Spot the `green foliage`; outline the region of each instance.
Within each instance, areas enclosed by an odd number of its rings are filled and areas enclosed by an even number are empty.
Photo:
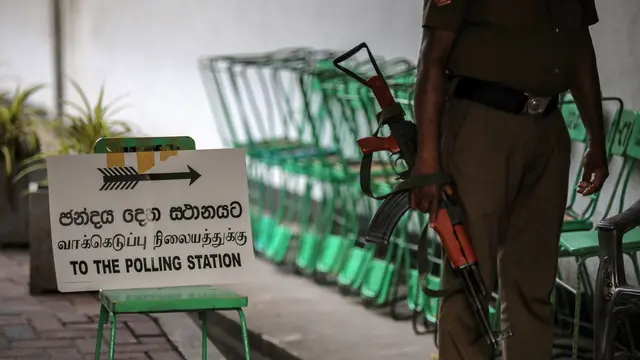
[[[64,104],[66,108],[65,114],[47,124],[60,142],[59,147],[54,151],[38,154],[26,160],[23,164],[23,170],[14,178],[14,182],[35,170],[47,168],[42,160],[47,156],[56,155],[63,155],[86,154],[92,153],[95,142],[102,137],[121,137],[131,135],[132,131],[130,125],[123,121],[115,120],[114,116],[122,109],[114,107],[121,96],[106,104],[104,86],[100,90],[96,102],[92,105],[88,98],[77,82],[69,80],[80,98],[80,103],[65,101]]]
[[[114,108],[120,96],[109,103],[105,103],[105,98],[104,85],[100,90],[98,97],[94,105],[92,105],[84,92],[76,82],[71,80],[72,85],[80,97],[81,104],[65,101],[64,104],[69,108],[75,110],[75,114],[64,114],[61,118],[54,121],[53,127],[54,131],[61,141],[61,146],[58,153],[63,154],[85,154],[92,153],[94,144],[99,138],[106,137],[119,137],[131,135],[132,129],[126,122],[117,120],[113,118],[122,108]]]
[[[10,176],[14,172],[13,165],[18,156],[23,156],[27,153],[33,153],[36,149],[37,143],[37,139],[35,131],[35,126],[40,119],[36,112],[25,105],[29,98],[44,87],[44,85],[36,85],[22,90],[18,87],[13,94],[7,93],[0,94],[0,159],[4,164],[7,176]]]

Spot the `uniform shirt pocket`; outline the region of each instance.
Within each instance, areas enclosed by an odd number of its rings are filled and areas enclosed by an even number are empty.
[[[541,26],[549,22],[546,1],[542,0],[481,0],[476,3],[476,8],[474,12],[479,15],[485,11],[488,22],[493,25],[502,26]],[[561,0],[550,0],[553,1],[563,1]]]

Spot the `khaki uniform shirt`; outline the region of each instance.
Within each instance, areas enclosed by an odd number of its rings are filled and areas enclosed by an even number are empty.
[[[457,39],[449,55],[448,70],[452,75],[473,77],[494,82],[537,95],[553,95],[570,89],[573,75],[576,40],[581,30],[598,22],[594,0],[447,0],[425,0],[422,27],[445,29],[457,33]]]

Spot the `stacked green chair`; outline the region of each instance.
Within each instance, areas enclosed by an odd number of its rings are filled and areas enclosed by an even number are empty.
[[[322,239],[318,239],[314,248],[317,252],[314,263],[309,265],[318,278],[336,277],[341,266],[351,240],[357,236],[358,220],[356,209],[360,195],[354,191],[353,184],[358,180],[353,171],[354,164],[352,155],[356,137],[352,127],[352,108],[345,104],[339,97],[346,86],[344,76],[334,70],[330,75],[324,77],[321,86],[323,104],[327,110],[327,115],[331,125],[331,136],[333,141],[340,149],[342,158],[334,162],[335,167],[330,181],[335,191],[340,194],[337,198],[340,205],[336,207],[333,220],[341,230],[330,233]],[[357,67],[361,64],[353,64]]]
[[[384,259],[375,259],[376,247],[371,244],[363,244],[358,237],[353,237],[347,251],[342,254],[344,261],[338,274],[338,283],[341,288],[352,292],[360,289],[360,295],[367,302],[380,306],[387,302],[395,272],[395,266],[399,257],[394,244],[389,245]],[[351,124],[352,131],[349,136],[353,145],[355,139],[372,135],[377,126],[376,119],[376,105],[369,90],[358,83],[352,81],[344,87],[347,91],[342,96],[343,101],[348,101],[344,104],[343,109],[351,109],[351,114],[344,114]],[[391,179],[395,175],[387,158],[374,157],[374,165],[372,175],[374,193],[380,193],[388,192]],[[390,80],[415,71],[415,66],[404,59],[382,62],[378,63]],[[371,217],[377,205],[363,195],[355,181],[351,186],[355,187],[353,191],[363,205],[359,208],[365,212],[359,215],[367,222]],[[350,171],[356,179],[361,155],[358,151],[350,156],[351,163]],[[361,228],[365,231],[366,223]]]
[[[586,204],[579,211],[578,198],[576,191],[571,191],[570,196],[565,213],[565,220],[563,223],[563,232],[572,231],[589,230],[595,227],[592,218],[595,213],[600,193],[595,194],[589,198]],[[577,106],[569,93],[563,98],[562,111],[572,142],[583,144],[583,150],[586,151],[587,135],[586,130],[582,122]],[[618,105],[618,109],[614,116],[614,119],[611,125],[611,130],[615,129],[623,110],[622,100],[618,98],[607,97],[602,99],[603,104],[614,103]],[[582,176],[582,170],[580,166],[580,170],[576,172],[574,181],[573,190],[576,190]],[[611,145],[611,140],[607,142]]]
[[[359,186],[355,181],[352,185],[353,194],[357,197],[356,217],[359,225],[356,234],[352,237],[345,254],[337,276],[337,284],[344,293],[351,293],[360,288],[366,274],[366,270],[373,257],[373,246],[365,243],[362,237],[368,225],[368,221],[375,211],[375,203],[363,195]],[[377,125],[375,122],[376,106],[369,93],[369,89],[354,81],[345,77],[345,83],[341,95],[345,108],[349,110],[345,117],[357,130],[352,132],[354,138],[370,136]],[[385,191],[384,185],[373,183],[371,189],[377,193],[381,193]],[[376,163],[384,163],[380,157],[375,156]]]
[[[251,143],[238,145],[246,148],[250,158],[254,158],[261,165],[271,171],[263,171],[262,188],[257,191],[260,197],[261,209],[260,219],[256,227],[256,250],[263,253],[272,260],[279,262],[283,260],[284,255],[282,243],[290,241],[292,230],[287,223],[293,210],[287,203],[287,185],[292,182],[290,174],[308,173],[314,165],[314,161],[320,160],[337,152],[333,149],[322,148],[318,138],[318,131],[314,121],[307,118],[300,118],[299,112],[293,110],[291,88],[282,85],[284,71],[293,81],[302,97],[307,96],[308,84],[301,73],[302,69],[326,59],[331,59],[334,55],[328,51],[296,51],[296,57],[289,56],[268,60],[256,65],[269,67],[272,73],[272,91],[275,104],[281,111],[284,130],[294,129],[298,132],[292,138],[272,139],[268,144],[285,144],[276,148],[264,146],[265,142],[259,144],[263,146],[255,146]],[[236,99],[248,98],[237,107],[240,114],[246,113],[246,108],[251,109],[254,98],[249,97],[251,87],[244,87],[244,95],[239,92],[236,78],[245,73],[241,72],[229,76]],[[274,172],[289,173],[283,176],[285,182],[279,188],[277,199],[266,198],[265,184],[269,176],[273,178]],[[303,204],[310,202],[309,185],[306,189],[300,209],[309,209]],[[247,116],[242,116],[240,120],[247,127]]]
[[[311,90],[304,76],[301,72],[308,67],[321,63],[332,56],[332,52],[322,51],[316,51],[308,54],[306,58],[294,63],[287,62],[274,68],[274,83],[278,85],[278,89],[287,89],[279,98],[282,102],[281,107],[287,110],[287,126],[296,129],[299,137],[304,139],[304,146],[278,157],[276,168],[283,176],[287,184],[301,184],[303,188],[302,200],[292,205],[287,202],[288,185],[280,187],[275,216],[266,218],[262,221],[265,225],[260,235],[261,249],[269,259],[277,263],[283,262],[294,232],[292,224],[296,216],[303,228],[308,227],[308,222],[311,216],[310,210],[312,187],[307,176],[313,169],[317,161],[336,154],[336,149],[322,145],[319,140],[319,132],[322,126],[316,126],[315,122],[308,117],[316,115],[309,112],[301,112],[295,110],[294,94],[290,93],[290,88],[282,86],[283,77],[278,75],[286,68],[291,81],[301,98],[305,98]]]
[[[354,181],[345,170],[346,166],[345,154],[338,130],[339,123],[336,119],[336,109],[325,87],[336,80],[337,73],[330,62],[324,62],[323,67],[307,68],[305,75],[314,88],[314,97],[307,97],[303,99],[305,109],[309,109],[314,105],[321,109],[320,116],[311,119],[313,125],[324,124],[321,132],[325,142],[329,143],[336,148],[337,155],[317,162],[309,176],[317,183],[322,183],[325,189],[326,198],[324,210],[313,228],[309,228],[299,240],[299,244],[294,262],[294,268],[300,273],[316,276],[319,260],[324,266],[323,270],[330,271],[334,266],[331,260],[332,256],[337,256],[336,249],[332,249],[334,254],[323,251],[324,244],[328,242],[339,246],[344,233],[334,233],[336,214],[346,215],[351,214],[352,198],[344,186],[345,183],[350,183]],[[344,217],[342,221],[344,230],[348,226],[347,221]]]
[[[260,69],[275,61],[279,62],[294,61],[304,57],[310,50],[302,48],[293,48],[260,55],[226,56],[210,58],[201,60],[201,71],[214,115],[214,119],[219,123],[219,128],[228,130],[227,139],[223,142],[226,146],[246,148],[249,159],[249,171],[251,178],[259,183],[262,187],[251,193],[260,195],[258,201],[253,201],[259,205],[252,209],[252,217],[254,227],[268,228],[268,222],[261,217],[266,210],[266,204],[264,200],[264,178],[260,179],[261,176],[269,176],[258,166],[262,163],[273,165],[273,153],[279,153],[300,147],[299,138],[291,138],[286,131],[288,126],[279,126],[285,130],[284,136],[278,136],[269,131],[277,127],[272,124],[265,124],[266,119],[258,114],[251,93],[256,87],[248,83],[246,76],[248,67]],[[264,86],[264,76],[259,76],[259,82]],[[249,116],[248,111],[253,111],[253,119]],[[258,247],[261,241],[257,241]]]
[[[378,307],[392,305],[391,310],[393,317],[395,313],[395,305],[399,299],[394,298],[399,294],[397,290],[403,277],[403,264],[407,256],[407,249],[404,243],[407,233],[407,225],[409,217],[405,216],[400,221],[391,238],[391,242],[385,247],[377,247],[371,244],[365,245],[364,250],[354,249],[356,251],[366,251],[365,261],[360,263],[360,271],[363,276],[359,291],[361,297],[365,302]],[[407,116],[411,118],[410,100],[415,71],[415,66],[411,65],[401,69],[400,73],[395,73],[381,67],[387,78],[395,98],[403,107]],[[385,193],[391,190],[390,186],[396,176],[398,169],[394,170],[389,159],[385,159],[386,154],[380,154],[380,163],[388,165],[379,176],[373,178],[374,185],[378,192]],[[367,91],[363,96],[368,97],[368,106],[364,108],[369,119],[376,119],[375,114],[376,110],[371,92]],[[366,131],[371,135],[377,126],[376,122],[370,120],[370,126]],[[372,209],[378,208],[379,203],[368,198]]]
[[[396,299],[401,282],[405,276],[404,265],[408,259],[408,248],[406,242],[409,220],[413,214],[409,214],[401,218],[391,238],[391,242],[386,248],[386,252],[383,257],[372,257],[365,274],[365,278],[360,291],[361,297],[366,300],[372,300],[374,305],[378,306],[391,305],[391,313],[395,318],[397,302],[401,299]],[[388,76],[392,92],[396,100],[403,108],[407,119],[411,121],[413,110],[412,106],[413,86],[415,79],[415,67],[411,67],[396,76]],[[378,186],[387,193],[390,189],[391,179],[387,175]],[[405,169],[397,169],[394,171],[401,171]]]
[[[594,225],[593,217],[595,213],[602,193],[595,194],[585,199],[578,195],[577,191],[582,175],[582,167],[579,163],[575,165],[576,169],[574,178],[569,190],[569,198],[565,212],[565,219],[562,229],[563,233],[577,231],[584,231],[591,230]],[[558,324],[562,334],[571,333],[574,324],[573,299],[566,295],[576,292],[564,280],[559,272],[557,279],[558,288],[554,291],[553,298],[556,316],[559,320]],[[562,104],[562,112],[574,147],[583,154],[587,147],[587,137],[585,128],[576,105],[570,94],[566,94]],[[607,151],[610,155],[610,149],[612,142],[612,136],[623,112],[623,105],[621,99],[608,97],[602,99],[603,105],[610,103],[616,104],[618,108],[609,127],[607,142]],[[572,258],[571,253],[560,243],[559,258]],[[566,329],[563,325],[566,323],[570,324]]]
[[[325,72],[324,76],[316,73],[314,75],[321,79],[321,100],[331,128],[326,132],[339,147],[342,157],[325,164],[324,168],[330,170],[324,172],[325,177],[317,180],[322,181],[329,181],[336,193],[341,194],[336,197],[342,201],[342,214],[348,214],[341,219],[343,226],[353,226],[355,221],[353,207],[361,196],[354,193],[353,186],[357,180],[357,171],[360,160],[355,161],[351,155],[354,149],[348,150],[349,144],[353,148],[356,138],[350,123],[343,118],[349,116],[349,111],[335,97],[342,85],[334,69],[334,73]],[[329,274],[336,275],[344,259],[348,241],[344,240],[349,237],[354,237],[353,230],[344,229],[340,234],[326,233],[303,239],[301,247],[296,258],[296,266],[306,273]]]
[[[640,117],[637,112],[627,111],[622,111],[619,122],[615,124],[612,128],[608,149],[612,157],[622,160],[618,174],[609,178],[614,181],[611,195],[606,204],[603,217],[611,215],[616,209],[616,202],[618,213],[625,208],[626,193],[634,166],[640,158],[640,146],[637,142],[640,134]],[[569,256],[576,258],[577,270],[573,337],[573,355],[575,359],[578,355],[578,346],[580,327],[582,288],[585,287],[588,295],[593,291],[587,268],[585,263],[587,259],[598,256],[597,232],[594,230],[563,232],[560,242],[563,250]],[[630,231],[624,238],[625,252],[633,254],[634,266],[638,268],[635,254],[640,248],[640,229],[635,229],[639,231]]]
[[[294,232],[291,225],[295,220],[298,228],[296,232],[300,237],[306,236],[299,234],[308,232],[311,225],[310,221],[312,217],[311,209],[314,177],[322,167],[318,165],[330,157],[334,157],[339,154],[338,150],[329,145],[321,144],[319,135],[323,127],[321,120],[324,109],[312,109],[308,102],[309,94],[315,91],[314,84],[310,83],[305,73],[309,67],[318,67],[332,57],[330,52],[316,53],[314,57],[289,68],[295,73],[292,82],[298,90],[299,96],[302,102],[303,111],[296,110],[295,98],[287,95],[282,96],[283,104],[291,118],[295,117],[299,118],[296,125],[298,133],[311,139],[308,146],[296,156],[289,156],[280,160],[280,170],[286,173],[285,177],[304,188],[301,201],[290,205],[286,200],[287,187],[283,188],[280,197],[279,215],[275,218],[272,231],[265,234],[267,244],[265,251],[267,258],[276,263],[282,263],[289,249]],[[333,206],[321,200],[326,212]],[[283,88],[282,79],[278,79],[279,88]],[[323,192],[323,200],[327,194]]]

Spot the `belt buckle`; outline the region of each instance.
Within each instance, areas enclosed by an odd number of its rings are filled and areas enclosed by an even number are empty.
[[[543,113],[546,109],[552,97],[533,97],[527,93],[528,99],[525,105],[525,108],[523,112],[525,112],[531,115],[539,115]]]

